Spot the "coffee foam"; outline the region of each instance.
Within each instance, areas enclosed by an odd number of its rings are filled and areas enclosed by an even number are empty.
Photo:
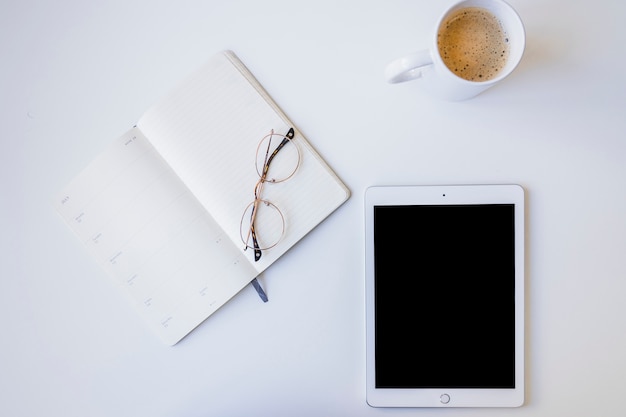
[[[460,77],[470,81],[486,81],[497,77],[504,67],[508,59],[509,51],[508,37],[498,19],[486,9],[475,7],[470,7],[459,10],[446,19],[440,27],[437,37],[439,53],[447,67]]]

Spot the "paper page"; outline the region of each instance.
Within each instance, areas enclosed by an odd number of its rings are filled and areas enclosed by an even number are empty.
[[[70,227],[121,288],[131,299],[136,308],[167,344],[175,344],[235,294],[258,274],[246,262],[242,262],[242,254],[171,170],[137,128],[133,128],[117,140],[65,188],[54,201],[54,205]]]
[[[235,242],[249,260],[254,263],[252,251],[243,252],[240,227],[244,210],[254,198],[254,187],[259,178],[255,168],[255,158],[258,142],[272,129],[284,135],[290,126],[289,122],[236,57],[229,53],[217,54],[202,68],[186,80],[168,96],[145,113],[137,124],[154,146],[205,208],[222,227],[231,240]],[[301,162],[297,172],[288,182],[265,185],[262,197],[278,206],[285,219],[286,229],[283,240],[275,247],[263,252],[262,259],[254,265],[260,273],[348,198],[348,190],[315,152],[296,129],[295,142],[300,150]]]

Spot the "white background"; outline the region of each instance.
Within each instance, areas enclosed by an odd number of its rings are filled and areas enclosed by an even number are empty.
[[[469,102],[447,103],[424,96],[419,81],[397,85],[387,85],[382,74],[388,61],[429,45],[434,23],[450,1],[406,0],[382,1],[196,1],[128,0],[107,2],[4,0],[0,5],[0,335],[0,415],[7,416],[442,416],[625,416],[626,379],[626,60],[624,56],[626,3],[609,0],[511,0],[527,26],[527,48],[519,68],[502,83]],[[271,300],[265,306],[249,286],[174,348],[160,344],[54,211],[49,199],[113,140],[133,125],[148,107],[218,50],[233,49],[352,191],[351,199],[282,258],[261,278]],[[363,195],[368,185],[457,183],[520,183],[527,191],[527,404],[518,409],[373,409],[365,403]],[[413,256],[409,248],[398,248],[398,256]]]

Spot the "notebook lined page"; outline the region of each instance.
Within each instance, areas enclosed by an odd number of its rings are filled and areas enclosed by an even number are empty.
[[[291,125],[234,55],[225,53],[214,56],[207,64],[177,87],[173,92],[143,115],[138,125],[149,140],[198,200],[221,226],[232,241],[243,251],[240,235],[240,224],[244,209],[254,198],[254,187],[258,179],[254,163],[258,141],[272,129],[284,135]],[[261,272],[347,199],[349,192],[297,131],[295,142],[301,152],[301,164],[293,178],[283,183],[266,185],[262,198],[272,201],[284,214],[287,227],[284,239],[275,248],[265,251],[261,261],[254,265]],[[252,251],[243,252],[252,262]]]

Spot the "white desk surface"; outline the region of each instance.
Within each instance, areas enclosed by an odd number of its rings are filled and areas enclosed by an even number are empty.
[[[519,67],[505,82],[470,101],[458,103],[439,102],[423,95],[418,81],[399,85],[387,85],[382,74],[388,61],[427,45],[436,18],[450,1],[405,0],[383,1],[120,1],[99,2],[7,0],[0,7],[0,196],[0,329],[0,416],[413,416],[625,416],[626,407],[626,89],[624,48],[626,3],[614,1],[511,0],[527,26],[527,50]],[[265,306],[249,286],[174,348],[160,344],[51,207],[50,198],[114,139],[136,123],[142,112],[212,54],[223,49],[233,49],[354,193],[350,200],[272,267],[262,279],[271,300]],[[368,185],[445,183],[520,183],[527,191],[527,401],[521,409],[374,409],[365,403],[363,195]],[[410,251],[399,249],[398,256],[411,256]]]

